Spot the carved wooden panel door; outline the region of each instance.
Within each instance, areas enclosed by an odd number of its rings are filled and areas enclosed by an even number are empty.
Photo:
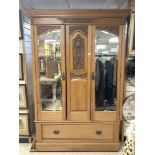
[[[66,48],[67,68],[67,120],[85,121],[90,119],[90,70],[91,50],[91,27],[90,27],[86,25],[82,26],[78,25],[74,26],[70,25],[71,26],[66,26]]]

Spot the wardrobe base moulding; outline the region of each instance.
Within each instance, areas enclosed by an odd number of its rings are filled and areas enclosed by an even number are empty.
[[[37,151],[119,151],[120,148],[119,137],[120,124],[119,121],[115,121],[117,122],[84,122],[86,123],[74,122],[70,123],[68,122],[62,123],[64,122],[58,123],[53,123],[50,122],[46,123],[42,123],[36,122],[36,139],[34,143],[34,147],[33,149]]]
[[[35,146],[35,150],[40,151],[88,151],[86,152],[91,151],[119,151],[120,149],[120,145],[121,147],[120,143],[95,143],[97,142],[93,143],[85,143],[79,142],[81,143],[36,143]]]

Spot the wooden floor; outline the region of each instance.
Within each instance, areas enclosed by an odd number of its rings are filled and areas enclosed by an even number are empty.
[[[122,155],[122,149],[118,152],[30,152],[31,146],[31,144],[25,143],[20,143],[19,146],[19,155]]]

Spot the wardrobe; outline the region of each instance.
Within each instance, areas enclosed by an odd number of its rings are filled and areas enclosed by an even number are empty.
[[[130,14],[130,10],[81,10],[77,9],[59,10],[37,10],[33,9],[27,11],[31,19],[33,58],[33,79],[34,89],[35,111],[35,120],[36,133],[34,141],[34,149],[37,151],[117,151],[120,149],[120,145],[122,129],[122,106],[124,98],[124,83],[125,47],[126,17]]]

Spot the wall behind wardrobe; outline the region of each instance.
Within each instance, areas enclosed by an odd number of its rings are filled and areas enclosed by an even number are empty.
[[[33,91],[33,87],[32,70],[32,56],[31,39],[31,20],[24,12],[23,14],[23,23],[24,33],[25,49],[27,70],[27,94],[29,106],[30,118],[30,126],[31,132],[33,135],[34,131],[34,106]]]
[[[33,90],[33,86],[32,69],[32,55],[31,38],[31,18],[30,18],[25,10],[27,9],[23,4],[23,0],[19,0],[19,8],[22,12],[23,29],[24,39],[24,53],[26,68],[27,91],[27,97],[29,112],[30,119],[29,122],[30,134],[31,138],[32,136],[35,132],[34,117],[34,101]]]

